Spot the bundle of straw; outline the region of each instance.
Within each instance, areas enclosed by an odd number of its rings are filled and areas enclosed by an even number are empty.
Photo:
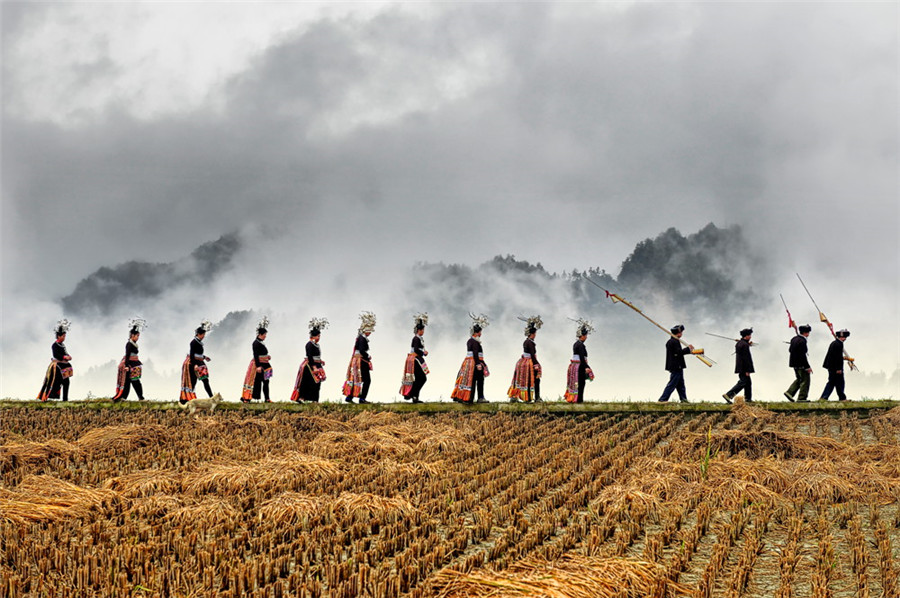
[[[258,517],[259,521],[266,521],[281,526],[292,526],[300,523],[304,520],[319,513],[323,508],[323,498],[309,495],[290,492],[285,492],[263,503],[258,509]]]
[[[687,436],[680,448],[689,455],[708,450],[735,455],[743,453],[749,458],[754,459],[769,455],[781,456],[785,458],[823,458],[848,449],[847,445],[831,438],[767,431],[720,430],[706,434],[691,434]]]
[[[730,410],[736,420],[740,423],[745,423],[751,421],[771,421],[777,416],[772,412],[758,406],[748,404],[741,395],[734,399],[734,403]]]
[[[147,469],[107,479],[101,486],[105,489],[115,491],[128,498],[143,497],[159,494],[171,494],[179,491],[181,487],[182,475],[173,470],[163,470]]]
[[[48,475],[28,475],[13,491],[5,490],[0,495],[0,517],[16,523],[24,523],[30,521],[58,520],[67,517],[79,517],[87,515],[107,502],[118,498],[118,493],[108,490],[85,488]]]
[[[413,516],[417,510],[410,502],[401,497],[392,498],[370,493],[361,493],[343,492],[332,502],[337,510],[343,510],[349,517],[367,519],[374,517],[399,516]]]
[[[632,559],[588,557],[569,554],[554,562],[539,560],[518,562],[504,571],[486,570],[468,574],[448,569],[441,570],[432,578],[428,593],[441,598],[516,598],[527,597],[582,598],[643,598],[653,596],[696,596],[694,590],[667,579],[665,565]]]
[[[165,438],[166,430],[161,426],[152,424],[112,426],[94,429],[84,434],[77,440],[77,444],[87,451],[113,449],[126,451],[156,443]]]
[[[81,451],[80,447],[60,439],[53,439],[42,443],[33,442],[13,443],[0,446],[0,469],[5,471],[25,465],[36,464],[45,464],[54,458],[71,456]]]
[[[168,513],[165,518],[178,526],[210,527],[222,524],[233,524],[240,518],[241,512],[225,499],[214,497],[204,497],[202,500],[185,505]]]

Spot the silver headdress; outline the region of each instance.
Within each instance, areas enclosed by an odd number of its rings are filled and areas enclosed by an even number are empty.
[[[71,325],[70,321],[67,319],[62,319],[58,321],[54,330],[57,336],[62,336],[60,335],[66,334]]]
[[[526,323],[524,331],[525,336],[529,336],[530,334],[534,333],[542,327],[543,323],[541,317],[538,315],[533,315],[533,316],[526,318],[518,315],[518,319]]]
[[[317,336],[324,329],[328,327],[329,323],[326,318],[312,318],[309,322],[308,326],[311,336]]]
[[[477,332],[480,332],[489,325],[489,321],[487,316],[485,314],[481,314],[477,316],[469,311],[469,316],[473,321],[472,325],[470,329],[470,333],[473,334]]]
[[[414,320],[414,331],[422,330],[427,326],[429,318],[427,312],[421,312],[423,313],[418,313],[413,316]]]
[[[593,332],[594,328],[591,322],[579,317],[578,319],[574,319],[570,318],[569,319],[577,324],[576,333],[576,338],[587,335]]]
[[[359,333],[369,333],[373,332],[376,324],[376,317],[374,313],[370,311],[362,311],[359,316],[361,322],[359,329]]]
[[[136,317],[129,320],[129,335],[137,334],[141,332],[143,328],[147,327],[147,323],[145,319],[138,317]]]
[[[203,320],[197,330],[198,334],[201,331],[205,333],[208,332],[212,329],[213,325],[211,321],[207,320]]]
[[[270,321],[265,314],[258,322],[256,327],[257,335],[263,334],[267,332],[269,325]]]

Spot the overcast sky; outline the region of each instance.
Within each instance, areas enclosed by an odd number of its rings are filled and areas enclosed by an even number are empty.
[[[803,271],[845,321],[879,334],[879,366],[890,374],[900,363],[900,197],[898,193],[898,5],[894,3],[559,3],[555,4],[231,3],[2,3],[2,272],[4,387],[11,388],[10,356],[18,351],[23,318],[60,318],[55,302],[95,269],[131,260],[173,261],[227,232],[248,230],[267,278],[253,282],[290,294],[285,278],[304,288],[335,276],[354,277],[373,270],[391,274],[420,260],[478,264],[508,252],[556,270],[600,266],[614,271],[638,241],[674,226],[688,234],[707,224],[739,225],[786,272]],[[50,330],[52,322],[35,322],[33,331]]]

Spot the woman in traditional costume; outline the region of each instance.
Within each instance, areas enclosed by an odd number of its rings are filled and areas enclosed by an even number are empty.
[[[207,333],[212,327],[212,323],[205,319],[195,331],[195,338],[191,341],[188,355],[183,363],[182,369],[180,403],[184,404],[197,397],[194,391],[197,381],[201,380],[209,397],[213,395],[209,380],[209,371],[206,363],[212,359],[204,354],[203,341]]]
[[[321,350],[319,344],[321,331],[329,326],[326,318],[312,318],[309,323],[309,331],[310,339],[306,346],[306,357],[301,364],[297,375],[293,392],[290,400],[296,402],[300,400],[315,402],[319,400],[321,382],[326,379],[324,367],[325,363],[321,358]]]
[[[515,366],[511,385],[508,391],[510,402],[540,402],[540,389],[541,367],[537,359],[535,338],[537,330],[541,328],[542,322],[540,316],[536,315],[529,318],[518,318],[526,322],[525,332],[526,338],[523,344],[523,353]]]
[[[135,389],[139,402],[144,400],[141,378],[142,372],[142,363],[139,356],[138,340],[142,330],[146,325],[146,321],[140,318],[134,318],[129,323],[129,338],[125,346],[124,356],[118,365],[117,385],[116,392],[112,400],[118,402],[126,399],[129,395],[131,387]]]
[[[414,403],[421,403],[419,396],[422,388],[427,380],[429,370],[424,358],[429,353],[425,348],[423,337],[428,320],[428,313],[423,313],[414,315],[414,336],[411,342],[411,348],[406,360],[400,391],[405,400],[410,400]]]
[[[62,401],[68,401],[69,378],[75,373],[70,363],[72,358],[68,353],[64,343],[70,323],[66,318],[58,321],[55,329],[56,341],[51,345],[52,357],[51,362],[45,374],[42,386],[37,397],[41,401],[60,398],[60,391],[62,391]]]
[[[573,354],[567,374],[567,389],[565,395],[565,400],[570,403],[583,403],[585,384],[587,380],[594,380],[594,375],[587,361],[587,351],[584,343],[593,329],[592,325],[584,319],[578,319],[576,333],[577,339],[573,346]]]
[[[482,403],[490,402],[484,397],[484,378],[490,375],[484,358],[483,349],[480,340],[483,329],[489,325],[487,316],[483,314],[476,316],[470,312],[473,322],[470,332],[471,336],[467,342],[467,353],[459,371],[451,397],[454,401],[469,404],[473,403],[473,390],[477,392],[478,399],[474,402]]]
[[[376,317],[374,313],[366,311],[359,315],[361,321],[350,362],[347,369],[346,377],[342,392],[345,397],[345,402],[352,403],[354,398],[358,397],[360,404],[369,403],[366,399],[371,382],[371,377],[370,373],[373,369],[372,360],[370,355],[368,338],[373,331],[376,323]]]
[[[273,374],[273,370],[270,364],[270,357],[264,342],[266,338],[269,321],[266,315],[257,324],[256,337],[252,345],[253,357],[248,367],[242,390],[241,401],[246,403],[254,399],[259,400],[261,396],[261,390],[266,402],[270,402],[269,381]]]

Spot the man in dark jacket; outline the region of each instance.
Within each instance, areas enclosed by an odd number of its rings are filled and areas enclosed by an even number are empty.
[[[810,385],[810,375],[812,371],[807,355],[807,339],[811,331],[811,325],[803,325],[798,327],[798,334],[791,340],[789,348],[789,367],[793,367],[795,374],[795,380],[784,394],[789,401],[794,402],[794,395],[799,391],[797,401],[802,402],[807,402]]]
[[[684,325],[677,325],[670,330],[672,335],[666,344],[666,356],[665,369],[670,372],[670,378],[658,402],[667,402],[673,391],[677,390],[680,402],[688,403],[684,378],[684,370],[686,366],[684,355],[690,354],[693,349],[692,344],[684,348],[679,340],[682,336],[685,329]]]
[[[750,340],[754,330],[748,328],[740,331],[740,339],[736,342],[735,349],[735,373],[738,374],[738,382],[729,391],[722,395],[727,403],[731,403],[734,396],[743,389],[746,402],[752,402],[752,387],[751,374],[755,372],[750,349],[751,344]]]
[[[843,370],[844,356],[844,343],[851,333],[845,329],[835,333],[836,338],[830,345],[823,363],[823,367],[828,371],[828,381],[822,393],[820,401],[827,401],[832,391],[834,389],[837,393],[839,402],[847,400],[844,390],[845,388],[845,382]]]

